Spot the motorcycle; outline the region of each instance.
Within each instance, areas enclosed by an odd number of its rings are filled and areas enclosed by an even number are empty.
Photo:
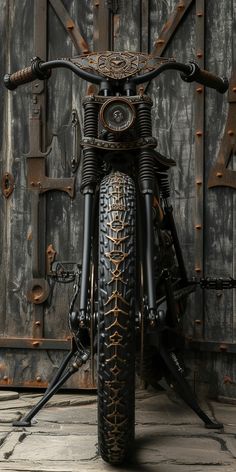
[[[13,90],[19,85],[33,81],[49,79],[52,69],[62,67],[69,69],[80,78],[98,86],[98,92],[89,94],[83,99],[84,117],[83,137],[81,143],[83,150],[81,191],[84,202],[83,252],[82,263],[75,275],[75,290],[69,311],[69,325],[72,336],[72,348],[42,399],[24,418],[14,424],[18,426],[30,426],[33,417],[70,376],[88,360],[91,354],[91,323],[94,331],[94,348],[97,360],[98,423],[99,451],[104,460],[115,465],[124,462],[134,441],[135,409],[135,364],[142,365],[143,377],[154,383],[164,377],[203,421],[208,428],[222,428],[221,424],[209,418],[202,410],[185,377],[185,367],[180,355],[182,343],[181,321],[186,309],[186,298],[199,285],[203,288],[219,288],[219,282],[226,288],[236,287],[235,280],[212,279],[188,280],[180,244],[177,233],[170,201],[169,169],[176,165],[175,161],[162,155],[156,148],[157,142],[152,133],[151,98],[140,85],[149,82],[168,70],[177,71],[185,82],[197,82],[223,93],[228,89],[228,80],[214,75],[200,68],[195,62],[183,63],[170,59],[141,53],[108,51],[87,54],[71,58],[44,62],[37,57],[33,59],[30,66],[13,74],[7,74],[4,79],[7,88]],[[143,343],[143,351],[139,353],[140,337]]]

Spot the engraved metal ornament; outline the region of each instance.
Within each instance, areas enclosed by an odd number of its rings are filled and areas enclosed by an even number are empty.
[[[158,68],[163,63],[169,61],[168,59],[157,57],[143,53],[117,52],[105,51],[107,52],[95,53],[91,53],[84,56],[79,56],[75,58],[71,58],[70,60],[81,69],[82,69],[110,78],[118,80],[124,79],[135,75],[147,73]]]

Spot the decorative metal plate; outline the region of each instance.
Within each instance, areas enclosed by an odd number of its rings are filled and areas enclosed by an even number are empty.
[[[151,55],[143,53],[121,52],[105,51],[107,52],[93,53],[69,59],[78,67],[91,73],[95,73],[107,77],[114,79],[124,79],[135,75],[144,74],[157,69],[162,64],[166,62],[173,61],[173,59],[168,59],[160,57],[155,57]]]

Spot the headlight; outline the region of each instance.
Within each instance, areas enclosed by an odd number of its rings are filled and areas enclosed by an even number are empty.
[[[133,106],[127,99],[123,98],[114,98],[106,101],[103,105],[100,111],[100,116],[103,126],[108,130],[112,132],[122,132],[126,130],[131,127],[134,121],[135,117],[135,110]]]

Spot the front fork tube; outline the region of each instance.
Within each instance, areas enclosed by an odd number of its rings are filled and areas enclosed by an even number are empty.
[[[84,217],[83,240],[83,254],[82,265],[81,284],[80,291],[79,308],[80,316],[86,316],[88,304],[88,294],[89,284],[90,270],[91,254],[92,232],[92,220],[93,212],[94,192],[84,191]]]
[[[144,193],[144,202],[146,235],[146,239],[144,242],[145,247],[144,250],[145,270],[146,274],[146,282],[147,298],[150,320],[155,319],[156,307],[156,294],[154,276],[154,249],[153,236],[154,232],[153,225],[153,212],[152,208],[153,200],[153,193]]]

